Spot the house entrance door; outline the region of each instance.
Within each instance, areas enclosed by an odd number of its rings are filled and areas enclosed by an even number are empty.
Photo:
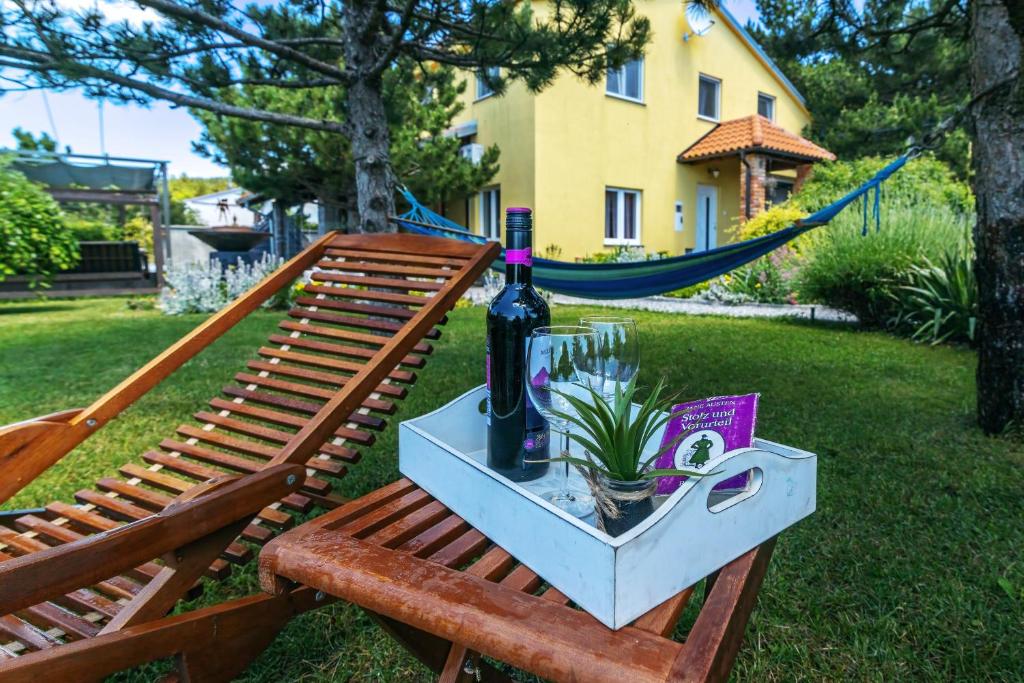
[[[714,249],[717,245],[717,210],[718,188],[715,186],[698,184],[697,190],[696,242],[695,251],[699,252]]]

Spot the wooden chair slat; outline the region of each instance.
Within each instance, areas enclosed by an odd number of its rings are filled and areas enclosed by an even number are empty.
[[[296,338],[282,335],[273,335],[268,339],[271,343],[288,345],[292,347],[313,350],[336,355],[367,360],[372,360],[376,354],[376,349],[334,344],[301,337]],[[425,359],[419,356],[410,354],[401,360],[400,364],[418,368],[425,366]]]
[[[439,501],[432,501],[426,505],[379,530],[369,535],[364,539],[370,542],[387,547],[394,547],[399,545],[441,522],[451,514]]]
[[[130,462],[118,469],[122,474],[131,478],[137,478],[151,486],[157,487],[175,494],[180,494],[192,488],[196,484],[166,474],[162,471],[154,471]],[[272,534],[266,527],[250,524],[243,531],[240,537],[262,545],[272,538]],[[307,508],[303,512],[307,511],[312,505],[312,501],[306,497],[302,497],[304,501],[300,501],[300,507]],[[267,508],[270,514],[280,514],[271,508]]]
[[[238,373],[234,378],[242,384],[253,385],[303,397],[312,398],[328,398],[334,395],[334,391],[316,386],[276,379],[268,376],[253,375],[249,373]],[[396,407],[392,401],[370,398],[363,400],[361,407],[371,411],[384,413],[389,415],[395,413]]]
[[[463,565],[481,552],[490,545],[490,541],[476,529],[470,528],[469,530],[447,545],[429,555],[426,559],[442,565],[454,567]]]
[[[384,505],[388,504],[412,491],[416,488],[412,481],[402,478],[353,501],[348,502],[333,512],[331,519],[331,529],[336,528],[349,523],[375,511]]]
[[[218,431],[202,429],[190,424],[179,425],[175,431],[182,436],[219,447],[228,451],[234,452],[268,461],[276,455],[277,449],[271,446],[251,440],[236,438]]]
[[[345,327],[351,327],[372,330],[385,333],[395,333],[401,330],[402,324],[386,320],[356,317],[299,308],[293,308],[287,314],[292,317],[326,322]],[[361,332],[358,340],[383,345],[390,340]],[[440,330],[434,327],[423,335],[428,339],[436,339],[440,337]]]
[[[284,351],[267,347],[261,347],[258,352],[262,356],[281,359],[300,364],[331,369],[338,369],[353,372],[359,372],[362,368],[362,364],[334,359],[329,357],[289,351]],[[416,378],[415,373],[401,370],[391,370],[387,376],[391,380],[410,384],[415,382]]]
[[[237,403],[219,398],[214,398],[209,403],[214,409],[225,410],[273,424],[300,428],[308,422],[308,418],[288,413],[284,413],[243,403]],[[374,434],[360,430],[343,427],[337,430],[334,435],[361,445],[372,445],[376,439]]]
[[[30,651],[45,649],[62,644],[59,640],[48,635],[30,624],[25,622],[13,615],[2,615],[0,619],[0,635],[6,636],[21,643]]]
[[[54,628],[61,630],[69,641],[91,638],[99,633],[100,627],[94,623],[51,603],[43,603],[26,609],[19,613],[20,617],[38,628],[46,630]]]
[[[321,405],[284,396],[251,390],[229,385],[223,388],[222,392],[228,395],[246,399],[254,402],[304,412],[315,416]],[[375,430],[381,430],[386,426],[386,422],[374,416],[353,413],[348,418],[349,422]]]
[[[379,347],[384,345],[388,338],[356,332],[341,328],[317,326],[307,323],[285,320],[278,325],[283,329],[301,332],[306,334],[335,339],[364,343]],[[414,353],[428,355],[433,352],[433,347],[425,342],[419,342],[413,348]],[[311,316],[309,318],[314,320],[323,319]],[[318,314],[318,311],[308,311],[312,314]],[[301,309],[292,309],[296,311],[301,312]]]
[[[357,261],[420,265],[449,266],[455,268],[459,268],[465,265],[468,259],[456,257],[442,257],[427,255],[378,252],[368,250],[328,248],[325,253],[329,256],[340,257]]]
[[[419,557],[425,557],[434,553],[451,543],[470,529],[469,525],[458,516],[450,514],[445,519],[398,546],[399,550],[413,554]]]
[[[371,263],[360,261],[347,261],[324,259],[317,263],[318,268],[342,270],[348,272],[376,273],[388,275],[402,275],[432,278],[449,279],[458,274],[458,270],[430,267],[412,266],[377,263]]]
[[[426,295],[422,296],[381,291],[373,289],[362,289],[347,287],[339,287],[307,285],[305,291],[309,293],[326,295],[335,298],[354,300],[359,302],[372,301],[408,306],[423,306],[428,302],[430,297]]]
[[[191,489],[196,483],[170,475],[161,470],[152,470],[135,463],[127,463],[119,468],[119,472],[123,475],[130,478],[136,478],[150,486],[176,495],[183,493]]]
[[[198,421],[215,425],[219,428],[227,431],[250,436],[277,443],[286,443],[293,434],[259,424],[236,419],[208,411],[198,411],[192,415]]]
[[[247,366],[251,369],[287,377],[291,377],[310,380],[339,387],[344,386],[351,379],[351,375],[343,375],[291,365],[284,363],[274,363],[267,361],[248,361]],[[375,393],[403,400],[408,393],[408,389],[404,386],[399,386],[390,384],[379,384],[375,389]]]
[[[365,275],[350,275],[329,270],[320,270],[312,277],[318,281],[325,281],[360,287],[395,289],[405,291],[411,291],[434,292],[440,290],[444,284],[435,280],[419,279],[390,278]]]
[[[371,534],[399,519],[404,515],[428,504],[431,500],[430,496],[418,488],[399,498],[389,502],[339,528],[347,534],[362,538]]]
[[[167,469],[192,478],[200,482],[224,475],[224,471],[208,467],[182,457],[177,457],[157,451],[148,451],[141,456],[146,462],[159,465]],[[280,528],[291,528],[294,524],[294,519],[286,513],[267,507],[257,514],[258,518]],[[287,498],[282,500],[282,505],[287,507]]]
[[[54,516],[66,518],[72,528],[89,533],[107,531],[119,527],[120,523],[82,508],[59,501],[55,501],[46,506],[47,511]]]
[[[370,316],[388,318],[405,321],[411,319],[415,314],[414,310],[398,306],[384,306],[357,302],[349,300],[322,297],[318,298],[304,296],[295,298],[295,305],[306,306],[345,312],[364,314]]]

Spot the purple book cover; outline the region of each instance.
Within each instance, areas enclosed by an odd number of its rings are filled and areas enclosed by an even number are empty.
[[[709,461],[727,451],[752,446],[756,420],[758,393],[746,395],[713,397],[677,405],[672,408],[672,416],[667,423],[661,445],[662,449],[676,441],[676,445],[667,450],[654,462],[658,469],[687,469],[700,471]],[[665,476],[659,478],[656,489],[656,495],[668,495],[675,491],[688,478],[684,476]],[[713,490],[740,489],[746,488],[748,473],[743,473],[717,484]]]

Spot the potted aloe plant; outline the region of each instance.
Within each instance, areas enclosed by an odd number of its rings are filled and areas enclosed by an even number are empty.
[[[674,447],[684,435],[678,437],[649,457],[643,455],[647,444],[669,419],[669,409],[675,401],[674,397],[661,398],[665,383],[660,380],[632,418],[632,402],[637,389],[635,375],[625,387],[617,385],[614,398],[608,401],[599,393],[586,386],[581,387],[590,395],[590,401],[552,389],[572,406],[575,414],[551,411],[575,427],[568,436],[587,450],[587,459],[570,456],[566,453],[549,462],[570,462],[581,469],[593,489],[597,511],[606,532],[612,536],[622,535],[653,512],[653,498],[657,476],[706,476],[715,472],[699,472],[677,469],[657,469],[650,466],[660,455]]]

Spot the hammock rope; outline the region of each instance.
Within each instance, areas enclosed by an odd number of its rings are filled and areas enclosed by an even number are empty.
[[[863,234],[867,233],[869,192],[875,190],[873,201],[876,230],[880,229],[880,185],[914,156],[913,151],[898,158],[883,168],[870,179],[840,199],[788,227],[767,235],[701,252],[660,259],[617,263],[576,263],[533,257],[533,280],[537,286],[559,293],[585,298],[608,299],[644,297],[668,292],[705,281],[731,271],[772,251],[810,230],[827,224],[847,206],[859,199],[863,201]],[[486,238],[471,233],[464,227],[422,205],[408,189],[403,188],[401,192],[412,208],[393,219],[402,229],[413,233],[442,236],[478,243],[486,242]],[[504,258],[500,257],[491,267],[504,271]]]

